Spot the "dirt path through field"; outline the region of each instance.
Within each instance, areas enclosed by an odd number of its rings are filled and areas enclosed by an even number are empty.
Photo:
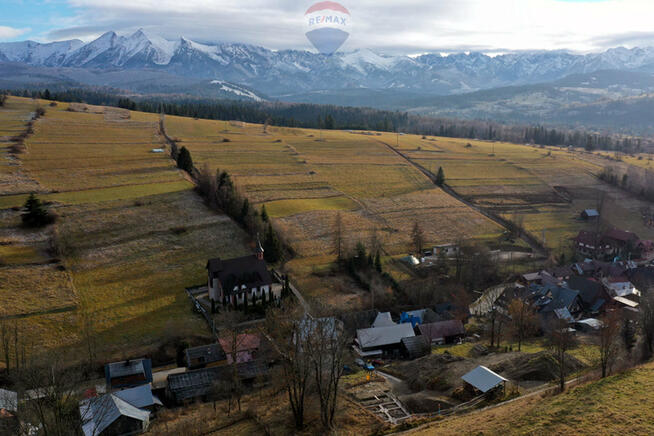
[[[505,219],[467,200],[447,185],[445,183],[441,188],[444,192],[467,206],[483,215],[508,230],[511,224]],[[432,181],[436,186],[436,176],[427,169],[413,160],[409,157],[391,145],[381,140],[376,140],[380,143],[386,146],[390,150],[397,154]],[[521,232],[521,237],[532,249],[537,254],[546,257],[548,253],[545,247],[535,238],[525,232]]]

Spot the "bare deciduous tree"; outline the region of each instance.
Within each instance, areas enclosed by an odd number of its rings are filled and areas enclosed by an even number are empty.
[[[559,385],[561,393],[565,390],[566,376],[566,352],[576,345],[576,339],[566,320],[556,318],[551,321],[550,327],[549,340],[551,349],[559,371]]]
[[[508,308],[508,313],[511,320],[511,331],[514,338],[518,343],[518,351],[521,351],[521,346],[525,338],[535,330],[536,324],[536,314],[531,304],[523,299],[518,297],[511,301]]]
[[[338,260],[341,260],[343,257],[343,227],[342,216],[339,211],[336,215],[334,227],[334,241],[335,251],[337,255]]]
[[[321,421],[325,429],[333,429],[334,421],[339,393],[339,385],[343,370],[346,349],[348,340],[339,322],[334,318],[313,318],[311,324],[310,333],[308,337],[307,345],[313,366],[316,389],[319,398],[321,413]]]
[[[601,323],[599,330],[599,346],[601,374],[602,378],[610,374],[613,365],[618,355],[620,348],[619,343],[621,328],[621,319],[617,310],[613,310],[608,312],[600,319]]]
[[[418,256],[418,257],[422,257],[425,240],[424,232],[418,221],[416,220],[413,227],[411,235],[411,239],[415,250]]]
[[[312,325],[310,317],[300,321],[301,314],[299,308],[291,309],[282,308],[269,311],[266,318],[266,332],[272,340],[272,343],[280,358],[283,378],[281,382],[287,393],[296,429],[301,430],[304,426],[305,400],[308,394],[310,378],[313,367],[307,344]]]

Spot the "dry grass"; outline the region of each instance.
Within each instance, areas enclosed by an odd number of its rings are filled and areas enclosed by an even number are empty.
[[[654,387],[654,364],[648,364],[636,369],[598,381],[574,388],[563,394],[543,399],[537,396],[519,400],[509,404],[492,409],[457,417],[449,418],[437,423],[411,432],[411,434],[442,435],[482,434],[486,435],[519,434],[594,435],[638,434],[652,434],[654,430],[654,413],[649,405],[651,401],[651,391]]]
[[[93,313],[103,354],[158,343],[167,337],[205,332],[206,327],[191,310],[184,288],[204,281],[206,259],[214,256],[231,257],[249,253],[248,238],[231,220],[206,208],[183,175],[166,155],[150,153],[150,149],[162,146],[157,130],[158,116],[149,114],[133,114],[117,110],[105,115],[104,108],[79,106],[76,111],[67,111],[67,104],[46,108],[46,115],[36,123],[20,161],[31,183],[38,183],[41,198],[55,202],[53,208],[59,216],[56,226],[65,272],[57,265],[31,265],[50,260],[47,250],[53,229],[34,232],[19,229],[19,212],[6,209],[0,213],[0,260],[6,265],[0,269],[0,298],[10,304],[3,305],[0,314],[12,316],[28,313],[21,321],[28,330],[38,332],[36,345],[71,347],[79,340],[76,306],[83,306]],[[22,205],[26,195],[0,195],[0,209]],[[26,106],[31,100],[10,98],[8,108]],[[0,111],[0,130],[5,111],[3,107]],[[30,192],[25,183],[18,192]],[[66,308],[66,313],[48,313]]]

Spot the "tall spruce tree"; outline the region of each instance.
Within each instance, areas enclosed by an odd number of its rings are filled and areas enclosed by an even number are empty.
[[[271,263],[275,263],[280,259],[281,255],[281,245],[275,232],[270,222],[267,227],[264,243],[264,257],[267,262]]]
[[[50,224],[54,221],[54,216],[50,214],[33,192],[28,198],[24,206],[24,211],[21,217],[23,224],[28,227],[41,227]]]
[[[188,149],[183,146],[180,150],[177,159],[177,164],[178,168],[182,169],[192,175],[193,167],[193,163],[191,155]]]
[[[436,176],[436,183],[437,185],[442,187],[444,185],[445,181],[445,177],[443,169],[440,165]]]

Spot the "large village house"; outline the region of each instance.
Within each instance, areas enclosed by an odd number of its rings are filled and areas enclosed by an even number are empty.
[[[207,263],[209,297],[214,311],[216,303],[225,306],[229,305],[236,307],[263,302],[276,301],[281,298],[281,287],[273,287],[273,279],[267,268],[263,255],[263,248],[258,242],[256,254],[242,257],[224,260],[218,258],[210,259]]]

